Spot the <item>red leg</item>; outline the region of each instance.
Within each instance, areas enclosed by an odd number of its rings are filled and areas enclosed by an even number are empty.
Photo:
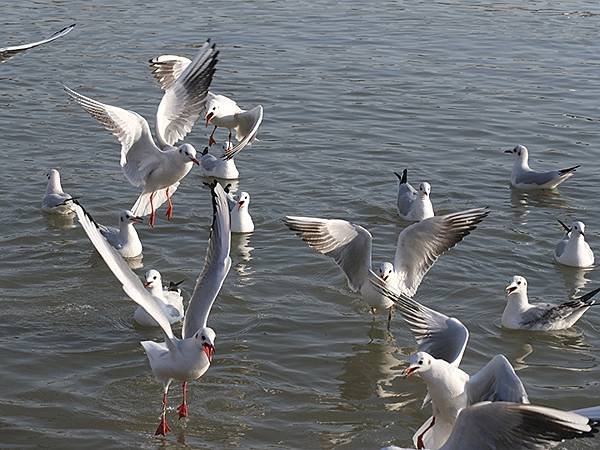
[[[216,144],[216,140],[214,139],[214,135],[216,131],[217,127],[218,126],[215,126],[209,138],[209,147],[213,145],[214,144]]]
[[[166,389],[163,396],[163,408],[161,416],[161,420],[155,433],[155,435],[159,435],[166,436],[167,433],[171,431],[171,429],[166,420],[167,395]]]
[[[187,382],[183,382],[182,386],[183,390],[183,402],[178,408],[179,418],[187,417],[188,413],[187,411],[186,390],[187,386]]]
[[[166,214],[168,220],[171,220],[173,216],[173,207],[169,194],[169,188],[167,188],[165,192],[166,192],[167,199],[168,203],[168,206]]]
[[[435,422],[435,417],[433,417],[432,420],[431,424],[418,436],[417,441],[417,448],[420,449],[425,449],[423,438],[426,432],[434,426]]]
[[[150,196],[151,214],[149,224],[152,227],[154,227],[155,215],[154,207],[153,206],[153,198],[154,192],[152,192],[152,193]]]

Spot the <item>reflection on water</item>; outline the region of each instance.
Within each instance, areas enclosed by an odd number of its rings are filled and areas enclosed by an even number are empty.
[[[527,223],[526,218],[530,212],[537,208],[543,207],[562,210],[569,210],[569,203],[561,195],[559,189],[551,190],[540,190],[528,191],[511,188],[511,212],[515,220],[520,220],[519,224],[523,225]],[[556,212],[560,215],[565,214],[562,212]]]
[[[570,267],[558,264],[555,264],[555,271],[560,273],[563,279],[569,297],[580,296],[579,290],[580,292],[590,280],[586,275],[590,275],[593,270],[592,268],[578,268]]]
[[[71,214],[67,215],[60,214],[42,213],[46,219],[47,225],[49,229],[60,230],[68,230],[76,227],[75,219],[76,219],[75,214]]]
[[[251,233],[246,233],[242,234],[232,234],[231,239],[231,251],[230,253],[232,260],[234,270],[240,275],[240,281],[243,281],[245,285],[253,282],[253,278],[254,270],[251,263],[252,259],[252,251],[255,249],[250,244]]]

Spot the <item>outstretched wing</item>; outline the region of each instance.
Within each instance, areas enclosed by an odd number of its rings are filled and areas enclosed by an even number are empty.
[[[502,355],[496,355],[493,359],[469,379],[466,388],[469,404],[473,404],[484,401],[504,401],[518,403],[529,403],[528,396],[520,379],[515,372],[509,361]]]
[[[173,57],[176,59],[169,59],[170,55],[159,56],[150,61],[151,70],[165,91],[158,108],[156,118],[157,135],[161,147],[172,146],[188,134],[204,109],[209,87],[216,69],[218,52],[213,44],[208,41],[202,45],[195,58],[190,62],[187,58]]]
[[[444,360],[456,367],[460,364],[468,341],[469,335],[468,329],[458,320],[447,316],[421,304],[399,292],[390,290],[384,281],[371,270],[369,279],[376,290],[394,303],[396,308],[409,326],[419,346],[419,351],[425,351],[435,358]]]
[[[121,256],[106,240],[102,235],[97,224],[93,219],[75,199],[75,210],[79,221],[90,240],[109,268],[122,285],[123,289],[130,298],[144,309],[160,326],[163,330],[167,338],[167,342],[170,346],[174,337],[169,320],[162,307],[162,301],[149,293],[144,287],[141,281],[131,269]]]
[[[72,31],[76,24],[72,24],[55,33],[49,38],[36,42],[3,48],[0,48],[0,63],[4,62],[20,53],[32,48],[51,42],[67,34]]]
[[[226,194],[219,183],[215,182],[211,187],[213,210],[213,219],[204,268],[196,283],[185,317],[183,327],[183,338],[188,338],[206,326],[209,314],[214,302],[231,267],[230,251],[231,241],[230,216]]]
[[[356,293],[367,280],[371,265],[371,255],[372,237],[369,231],[362,227],[343,220],[291,216],[287,216],[282,220],[289,229],[294,231],[312,248],[318,252],[334,259],[337,264],[344,272],[347,278],[349,287]]]
[[[231,148],[227,148],[224,152],[223,159],[228,160],[234,157],[248,145],[255,140],[259,128],[263,119],[263,108],[261,104],[252,109],[241,113],[237,113],[235,116],[239,123],[236,132],[237,138],[241,139],[237,145]]]
[[[121,144],[121,157],[120,164],[127,179],[133,186],[143,186],[148,173],[158,166],[163,156],[162,152],[154,142],[147,121],[137,113],[117,107],[101,103],[78,93],[63,85],[65,92],[117,138]]]
[[[394,268],[398,276],[399,286],[403,293],[409,296],[413,296],[418,288],[424,276],[435,262],[438,257],[453,247],[472,231],[489,214],[489,210],[485,208],[478,208],[440,216],[432,217],[406,227],[399,235],[394,260]]]

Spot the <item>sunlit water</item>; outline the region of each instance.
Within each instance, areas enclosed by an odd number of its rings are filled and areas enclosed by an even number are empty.
[[[531,298],[563,302],[579,288],[592,289],[600,282],[597,271],[581,272],[555,266],[551,254],[562,233],[556,219],[586,221],[588,240],[598,250],[599,64],[597,48],[600,8],[588,2],[361,2],[161,2],[146,6],[127,0],[115,4],[83,1],[11,2],[0,8],[0,46],[28,42],[76,21],[77,27],[68,37],[15,58],[0,67],[2,151],[0,215],[2,318],[0,326],[0,445],[4,447],[107,448],[207,448],[378,448],[387,443],[409,446],[412,434],[430,413],[419,408],[426,389],[418,379],[401,379],[402,360],[415,349],[411,336],[397,317],[388,334],[382,316],[374,320],[365,305],[349,292],[342,274],[328,258],[316,255],[282,225],[283,214],[347,218],[373,232],[375,262],[392,259],[396,235],[405,226],[395,215],[396,172],[408,167],[410,181],[429,180],[437,213],[488,205],[492,213],[472,236],[436,263],[417,293],[417,300],[462,320],[472,332],[462,368],[473,373],[497,353],[504,353],[516,367],[533,402],[568,409],[600,404],[599,312],[591,309],[574,329],[551,335],[504,331],[499,326],[506,284],[514,273],[528,277]],[[265,118],[257,144],[239,156],[240,189],[250,192],[256,230],[250,237],[233,237],[233,266],[209,319],[217,334],[217,353],[208,374],[189,388],[190,417],[186,424],[175,422],[181,387],[173,385],[169,415],[175,430],[165,442],[152,437],[160,413],[161,387],[152,377],[139,340],[162,338],[159,332],[135,328],[130,321],[134,308],[79,227],[44,217],[38,210],[49,167],[60,167],[66,192],[76,195],[101,223],[116,223],[118,209],[132,205],[137,194],[119,171],[119,143],[61,91],[61,81],[91,97],[141,113],[152,124],[161,93],[147,70],[147,60],[164,52],[189,56],[209,36],[222,50],[213,90],[235,97],[242,106],[265,105]],[[161,217],[156,228],[138,227],[144,246],[143,269],[160,269],[165,280],[182,280],[187,299],[202,267],[210,223],[210,199],[197,170],[191,172],[176,194],[173,223]],[[518,143],[528,145],[535,167],[583,166],[558,192],[537,194],[512,193],[507,184],[512,159],[501,151]],[[209,133],[200,123],[186,140],[202,150]],[[599,440],[566,444],[567,448],[597,448]]]

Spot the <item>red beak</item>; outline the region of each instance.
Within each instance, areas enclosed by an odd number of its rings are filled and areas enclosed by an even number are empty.
[[[212,360],[212,358],[215,352],[215,349],[213,345],[207,343],[203,343],[205,344],[202,344],[202,349],[206,355],[210,363]]]
[[[190,160],[195,164],[199,166],[200,164],[200,162],[198,161],[199,160],[193,157],[191,157]]]
[[[209,113],[205,115],[207,116],[205,118],[206,122],[205,126],[208,127],[209,123],[210,123],[212,118],[214,115],[214,113],[210,112]]]
[[[406,377],[410,377],[417,369],[417,367],[408,367],[403,371],[403,375]]]
[[[137,217],[132,217],[131,220],[135,223],[142,223],[144,218],[140,217],[135,216]]]
[[[152,283],[153,282],[144,281],[143,286],[146,288],[150,287]]]

